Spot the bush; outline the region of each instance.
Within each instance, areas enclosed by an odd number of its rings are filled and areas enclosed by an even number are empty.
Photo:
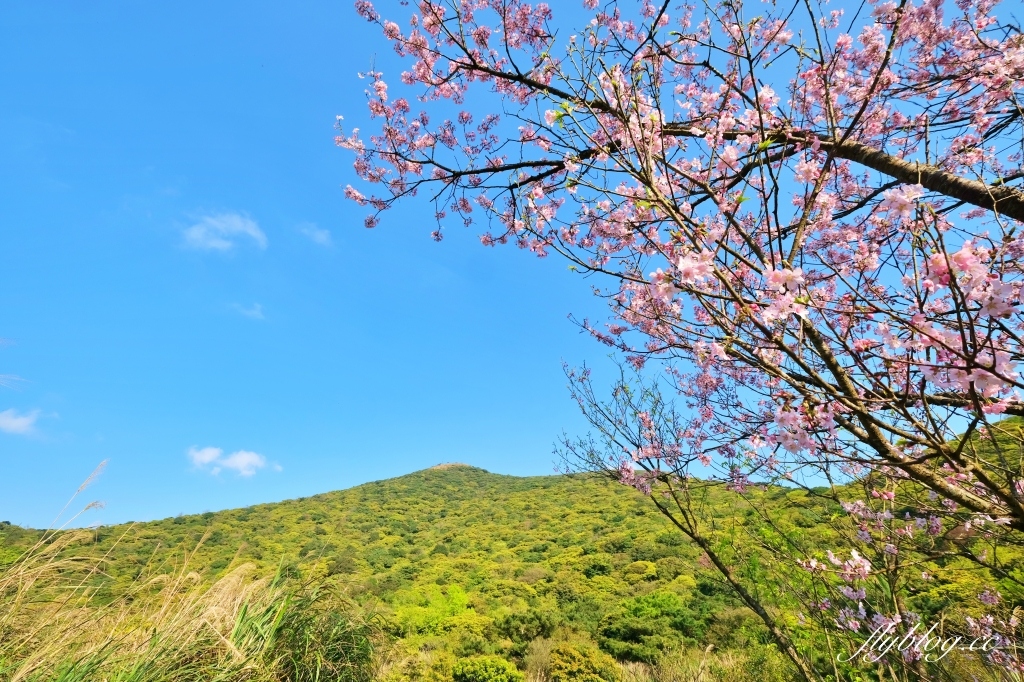
[[[510,663],[504,659],[492,656],[480,656],[459,661],[453,668],[453,682],[524,682],[524,675]]]
[[[417,651],[408,651],[406,656],[395,659],[393,665],[386,665],[381,670],[381,674],[377,678],[378,682],[452,682],[452,670],[456,660],[449,652],[434,648],[428,645]],[[430,641],[431,645],[438,643]]]
[[[557,614],[549,611],[543,611],[535,609],[531,609],[525,612],[512,613],[505,616],[498,622],[498,631],[503,635],[517,644],[525,644],[539,637],[549,637],[558,623]]]
[[[624,601],[620,610],[604,618],[598,631],[601,648],[617,658],[654,664],[666,651],[688,644],[693,644],[703,635],[704,625],[699,616],[686,607],[681,597],[675,593],[659,591]]]
[[[585,565],[583,572],[587,578],[592,578],[601,575],[610,575],[612,571],[613,567],[611,562],[607,556],[600,556],[592,559]]]
[[[624,570],[624,577],[628,583],[636,583],[651,580],[655,580],[658,576],[656,565],[649,561],[636,561],[629,565]]]
[[[550,654],[550,676],[551,682],[617,682],[619,678],[617,667],[613,659],[608,656],[588,647],[579,647],[566,643],[561,643],[552,648]]]
[[[747,608],[727,607],[718,610],[714,613],[706,634],[707,641],[714,642],[718,647],[745,650],[760,644],[767,644],[772,641],[770,635],[762,620]]]

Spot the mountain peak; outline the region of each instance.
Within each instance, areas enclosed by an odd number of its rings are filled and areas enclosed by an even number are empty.
[[[478,468],[464,463],[454,462],[449,463],[440,463],[429,468],[426,470],[442,470],[458,468],[474,469]]]

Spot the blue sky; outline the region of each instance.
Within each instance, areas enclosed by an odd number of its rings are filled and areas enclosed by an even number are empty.
[[[356,72],[395,64],[388,45],[355,15],[351,2],[8,2],[0,4],[0,246],[0,374],[19,376],[0,392],[0,520],[45,527],[100,460],[110,465],[76,504],[99,499],[107,506],[80,519],[85,524],[151,519],[307,495],[401,474],[445,461],[462,461],[506,474],[547,474],[553,469],[552,443],[563,429],[577,434],[586,427],[568,397],[560,361],[593,362],[605,353],[565,318],[602,313],[588,286],[555,258],[540,260],[513,247],[484,249],[472,232],[450,226],[441,245],[430,241],[429,206],[413,202],[393,211],[375,231],[362,228],[363,210],[342,198],[344,185],[355,182],[349,153],[333,146],[335,114],[344,114],[347,128],[365,121],[364,86]]]

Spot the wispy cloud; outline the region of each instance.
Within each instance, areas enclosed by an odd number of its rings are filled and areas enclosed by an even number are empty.
[[[251,239],[261,250],[267,247],[267,238],[256,222],[247,216],[237,213],[223,213],[201,217],[195,224],[182,231],[187,247],[201,250],[228,251],[232,249],[243,239]]]
[[[15,386],[20,382],[24,380],[19,377],[14,375],[0,374],[0,387],[10,388]],[[4,338],[0,338],[0,348],[13,345],[14,341]]]
[[[251,476],[268,464],[264,456],[252,451],[239,450],[225,456],[222,448],[212,447],[206,447],[200,448],[193,446],[186,453],[194,466],[213,475],[217,475],[223,470],[233,471],[239,475],[245,477]],[[281,471],[281,467],[275,464],[271,467],[276,471]]]
[[[332,236],[329,230],[323,228],[319,228],[315,223],[302,223],[297,228],[299,232],[307,237],[316,244],[323,246],[331,246],[333,243]]]
[[[40,413],[39,409],[26,413],[22,413],[14,409],[8,409],[0,412],[0,431],[11,434],[26,435],[32,433],[35,427],[35,423]]]
[[[239,314],[252,319],[263,320],[264,316],[262,304],[254,303],[252,306],[246,307],[239,304],[234,304],[233,307]]]
[[[188,455],[193,464],[201,468],[207,466],[216,461],[222,456],[224,450],[214,447],[210,447],[198,448],[194,446],[188,449]]]

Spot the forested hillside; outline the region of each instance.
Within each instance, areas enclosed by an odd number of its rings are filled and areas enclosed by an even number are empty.
[[[106,560],[104,575],[90,577],[110,599],[127,589],[140,575],[170,570],[185,561],[206,580],[213,580],[241,563],[254,563],[262,575],[280,570],[301,578],[329,578],[342,584],[349,595],[384,618],[388,630],[412,651],[432,651],[426,659],[405,661],[405,667],[450,665],[453,660],[479,654],[494,654],[526,664],[548,665],[553,640],[566,640],[595,660],[656,663],[665,653],[714,641],[719,648],[743,647],[767,641],[752,613],[740,608],[698,560],[698,554],[637,491],[599,478],[554,476],[523,478],[499,475],[464,465],[444,465],[405,476],[306,498],[245,508],[96,529],[82,553]],[[777,490],[774,494],[796,524],[811,526],[810,510],[800,508],[804,492]],[[7,526],[2,535],[8,562],[38,532]],[[742,528],[745,516],[723,500],[719,511],[723,523]]]
[[[337,608],[357,612],[381,632],[374,674],[394,680],[451,679],[460,660],[515,666],[538,680],[615,680],[632,671],[642,679],[692,679],[671,671],[716,669],[718,679],[744,679],[756,670],[763,679],[787,679],[791,674],[759,619],[736,599],[698,550],[636,490],[593,476],[512,477],[455,464],[307,498],[144,523],[96,528],[67,548],[79,562],[65,569],[92,587],[91,604],[115,603],[155,576],[188,574],[196,584],[211,585],[234,577],[246,565],[246,581],[274,575],[300,585],[329,585],[341,599]],[[778,487],[755,493],[759,504],[712,486],[705,500],[722,544],[742,549],[750,558],[741,570],[795,576],[792,564],[775,564],[760,547],[768,528],[756,511],[770,510],[773,527],[823,549],[831,546],[839,507],[800,489]],[[951,600],[967,599],[979,584],[948,558],[930,568],[935,575],[914,596],[917,611],[931,616]],[[0,527],[0,563],[10,564],[43,533],[8,525]],[[782,591],[761,594],[759,598],[788,619],[800,618],[796,604]]]

